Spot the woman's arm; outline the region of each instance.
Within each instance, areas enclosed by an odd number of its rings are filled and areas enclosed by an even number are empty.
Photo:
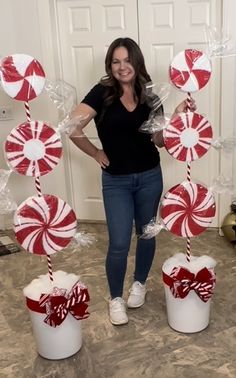
[[[78,123],[76,127],[69,136],[72,142],[81,150],[93,158],[104,168],[109,165],[109,161],[106,155],[103,150],[99,149],[92,143],[90,141],[83,131],[84,127],[88,125],[91,120],[97,115],[96,111],[88,105],[84,103],[80,103],[72,113],[71,115],[71,119],[78,119]]]
[[[152,135],[152,140],[156,146],[160,148],[163,147],[164,147],[163,131],[163,130],[156,132],[153,134]]]

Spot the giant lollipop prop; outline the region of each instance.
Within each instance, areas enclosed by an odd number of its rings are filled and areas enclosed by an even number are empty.
[[[187,163],[187,181],[191,190],[194,186],[191,182],[191,162],[203,156],[208,150],[211,144],[212,138],[212,131],[210,123],[202,116],[196,113],[190,111],[191,93],[198,91],[204,87],[209,81],[211,74],[211,64],[206,54],[200,51],[192,49],[186,49],[175,56],[169,68],[169,74],[171,83],[178,89],[187,93],[187,102],[189,105],[187,113],[182,113],[172,119],[170,123],[163,133],[165,146],[168,152],[176,159]],[[186,232],[187,242],[186,258],[190,263],[190,238],[193,234]],[[189,209],[192,209],[192,203],[189,203]],[[180,192],[179,197],[185,201]]]
[[[2,86],[5,92],[11,97],[16,100],[27,102],[35,98],[40,94],[44,87],[45,81],[45,74],[43,69],[41,65],[37,60],[32,57],[28,55],[22,54],[15,54],[6,57],[2,59],[1,64],[1,78]]]
[[[42,197],[41,187],[39,177],[52,171],[58,163],[62,154],[62,145],[59,130],[55,131],[55,129],[43,121],[35,121],[31,120],[29,102],[35,98],[41,93],[45,86],[45,73],[40,63],[31,56],[23,54],[15,54],[6,57],[1,60],[0,71],[1,84],[4,91],[13,99],[24,102],[24,106],[26,114],[27,122],[21,124],[14,128],[8,136],[4,148],[7,162],[10,168],[9,173],[13,171],[20,174],[34,177],[38,196]],[[62,100],[66,102],[66,109],[71,107],[74,103],[75,95],[72,91],[72,87],[67,84],[65,94],[67,98]],[[50,279],[53,280],[52,273],[50,255],[44,251],[47,256]],[[77,244],[79,244],[79,238],[77,234]],[[53,85],[54,90],[58,89]],[[58,202],[62,201],[58,198]]]
[[[36,339],[37,348],[40,355],[49,359],[57,359],[69,357],[77,352],[81,346],[81,328],[78,320],[85,319],[90,315],[87,311],[89,296],[87,289],[79,280],[79,276],[61,271],[53,273],[51,256],[65,248],[76,235],[77,223],[75,212],[64,200],[53,195],[41,193],[40,177],[49,173],[57,166],[62,155],[62,144],[60,134],[51,126],[43,121],[31,119],[29,102],[37,97],[44,88],[45,76],[43,69],[39,62],[31,56],[23,54],[15,54],[2,59],[0,66],[1,83],[4,91],[13,99],[23,102],[26,115],[26,121],[12,129],[7,137],[4,147],[6,160],[12,172],[34,178],[37,195],[29,197],[19,205],[15,212],[14,219],[14,228],[16,239],[25,250],[32,254],[47,257],[48,274],[40,276],[37,280],[33,280],[24,290],[27,306],[29,310]],[[48,329],[48,325],[52,328],[61,326],[59,331],[54,332]]]
[[[206,54],[200,51],[193,49],[186,49],[175,56],[171,64],[169,69],[169,73],[170,79],[173,85],[178,89],[182,91],[190,94],[194,92],[198,91],[204,87],[208,82],[210,78],[211,74],[211,64]]]
[[[44,195],[40,197],[30,197],[19,206],[15,214],[14,221],[14,229],[17,241],[22,245],[24,249],[31,253],[41,255],[51,255],[65,248],[70,242],[73,236],[75,235],[77,223],[75,214],[68,204],[59,198],[52,195]]]
[[[191,238],[200,234],[209,226],[215,214],[215,202],[211,191],[201,184],[194,183],[191,179],[191,163],[206,154],[212,143],[212,128],[207,119],[199,114],[191,111],[192,93],[199,90],[205,86],[209,80],[211,73],[211,65],[206,55],[200,51],[188,49],[176,55],[171,64],[169,71],[170,80],[177,89],[187,93],[187,101],[188,107],[186,113],[180,113],[174,116],[163,131],[164,143],[169,154],[178,161],[186,162],[186,180],[170,189],[164,196],[161,206],[161,219],[166,229],[176,235],[186,238],[186,254],[179,253],[166,260],[162,268],[167,308],[168,322],[173,329],[182,332],[198,332],[205,328],[209,322],[210,299],[215,285],[215,276],[214,271],[215,261],[207,256],[197,257],[191,256]]]
[[[215,214],[215,202],[212,193],[205,187],[203,185],[197,184],[192,181],[186,181],[173,187],[166,193],[162,202],[161,211],[161,216],[166,229],[178,236],[190,238],[198,235],[204,231],[210,224]]]
[[[37,97],[42,91],[44,87],[45,83],[45,74],[43,69],[41,65],[37,60],[32,57],[28,55],[22,54],[13,54],[2,59],[1,64],[1,83],[4,91],[11,97],[16,100],[24,102],[25,110],[28,123],[31,122],[31,118],[29,105],[29,101]],[[37,175],[35,179],[36,187],[40,193],[40,183]]]
[[[45,73],[40,63],[34,57],[24,54],[14,54],[5,57],[1,60],[0,71],[1,84],[4,91],[13,99],[23,102],[27,121],[15,127],[7,137],[4,147],[6,160],[9,166],[11,171],[15,172],[22,175],[34,177],[36,190],[38,197],[30,197],[19,206],[15,214],[14,221],[14,227],[17,241],[28,251],[32,253],[47,256],[48,270],[51,282],[53,280],[51,258],[51,254],[56,252],[65,247],[75,235],[76,231],[76,217],[74,212],[69,205],[59,198],[51,195],[43,195],[40,183],[40,177],[49,173],[56,167],[59,162],[62,155],[62,144],[59,132],[45,122],[31,119],[29,102],[37,97],[43,91],[45,84]]]
[[[11,169],[21,174],[35,177],[35,185],[39,198],[42,194],[39,177],[51,171],[57,164],[61,156],[62,148],[60,138],[52,128],[41,121],[31,121],[29,102],[38,96],[43,90],[45,83],[45,73],[40,63],[31,56],[23,54],[13,54],[2,59],[0,72],[1,76],[1,83],[4,91],[11,97],[16,100],[24,102],[26,117],[28,122],[20,125],[11,131],[5,144],[6,159]],[[53,281],[52,268],[50,255],[46,253],[47,257],[49,275],[51,281]]]

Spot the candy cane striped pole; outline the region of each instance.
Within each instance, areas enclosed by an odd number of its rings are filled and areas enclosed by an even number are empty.
[[[191,237],[187,237],[187,243],[186,254],[186,258],[189,263],[190,261],[191,249],[190,238]]]
[[[38,176],[36,177],[35,178],[35,184],[38,196],[41,197],[42,195],[41,186],[40,181]]]
[[[29,121],[31,121],[30,110],[28,101],[26,101],[25,103],[24,101],[25,110],[27,118],[27,121],[31,122]]]
[[[53,282],[53,277],[52,266],[51,259],[50,255],[47,254],[47,258],[48,270],[50,281]]]
[[[191,105],[192,99],[191,94],[189,91],[187,94],[187,101],[188,111],[192,110],[191,109]]]
[[[53,278],[52,267],[51,259],[50,255],[47,255],[47,261],[49,277],[51,282],[53,282]],[[37,192],[39,197],[43,196],[42,195],[41,187],[39,177],[35,177],[35,183]]]
[[[187,241],[186,256],[187,261],[190,262],[191,246],[190,241],[190,237],[187,237]],[[187,181],[190,182],[191,178],[191,162],[187,162]]]
[[[25,101],[24,103],[26,115],[27,117],[27,121],[30,122],[31,122],[31,118],[29,105],[28,101]],[[38,196],[42,196],[42,194],[40,182],[39,177],[36,177],[35,180],[35,184],[38,195]]]
[[[187,162],[187,181],[190,182],[191,180],[191,162]]]
[[[47,261],[49,277],[51,282],[53,282],[53,278],[52,267],[51,258],[48,254],[47,257]],[[35,184],[38,195],[39,196],[41,197],[42,195],[41,187],[39,177],[37,177],[39,176],[35,177]],[[24,101],[25,110],[28,122],[31,122],[31,118],[29,104],[27,100],[25,103]]]

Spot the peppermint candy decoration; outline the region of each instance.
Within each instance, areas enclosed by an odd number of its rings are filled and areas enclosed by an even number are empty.
[[[60,137],[53,128],[49,126],[42,121],[30,121],[32,122],[27,122],[20,125],[11,131],[6,140],[5,147],[6,158],[11,168],[15,171],[23,175],[36,177],[44,175],[53,170],[60,160],[62,153],[62,145]]]
[[[173,85],[179,89],[184,92],[194,92],[199,90],[203,88],[208,82],[210,78],[211,74],[211,64],[206,54],[200,51],[192,49],[186,49],[175,56],[171,64],[169,69],[169,73],[170,79]]]
[[[43,195],[42,197],[34,196],[35,197],[30,197],[19,206],[14,215],[14,229],[16,238],[20,245],[26,250],[31,253],[39,255],[51,255],[65,248],[70,242],[76,232],[77,223],[75,213],[68,204],[58,197],[51,195]]]
[[[40,63],[35,59],[31,56],[23,54],[15,54],[6,57],[2,59],[1,64],[0,70],[1,78],[1,82],[3,89],[8,95],[16,100],[23,101],[28,101],[33,99],[39,95],[43,89],[45,84],[45,74],[43,69]]]
[[[200,158],[207,152],[211,145],[212,139],[212,128],[208,120],[201,115],[193,112],[189,112],[185,113],[179,113],[177,116],[173,117],[169,125],[163,131],[164,143],[167,150],[174,158],[181,161],[185,161],[189,162]]]
[[[186,181],[171,188],[165,195],[162,202],[161,211],[161,218],[166,228],[172,233],[178,236],[185,237],[193,237],[203,232],[211,223],[216,211],[214,198],[211,192],[205,187],[200,184],[197,184],[191,181]]]

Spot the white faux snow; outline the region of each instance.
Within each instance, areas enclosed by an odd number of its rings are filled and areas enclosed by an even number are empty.
[[[23,292],[25,296],[31,299],[35,300],[39,300],[40,297],[42,293],[45,294],[51,293],[54,287],[70,290],[75,283],[79,280],[79,276],[72,273],[67,273],[63,271],[55,271],[57,272],[53,272],[53,282],[50,281],[49,274],[41,275],[36,279],[35,279],[27,286],[23,289]]]
[[[186,254],[182,253],[178,253],[173,256],[167,259],[164,263],[162,267],[162,269],[165,273],[169,275],[172,271],[174,267],[183,267],[195,274],[203,268],[205,267],[209,269],[213,269],[216,265],[216,261],[213,258],[206,255],[198,256],[190,256],[190,262],[187,261]]]

